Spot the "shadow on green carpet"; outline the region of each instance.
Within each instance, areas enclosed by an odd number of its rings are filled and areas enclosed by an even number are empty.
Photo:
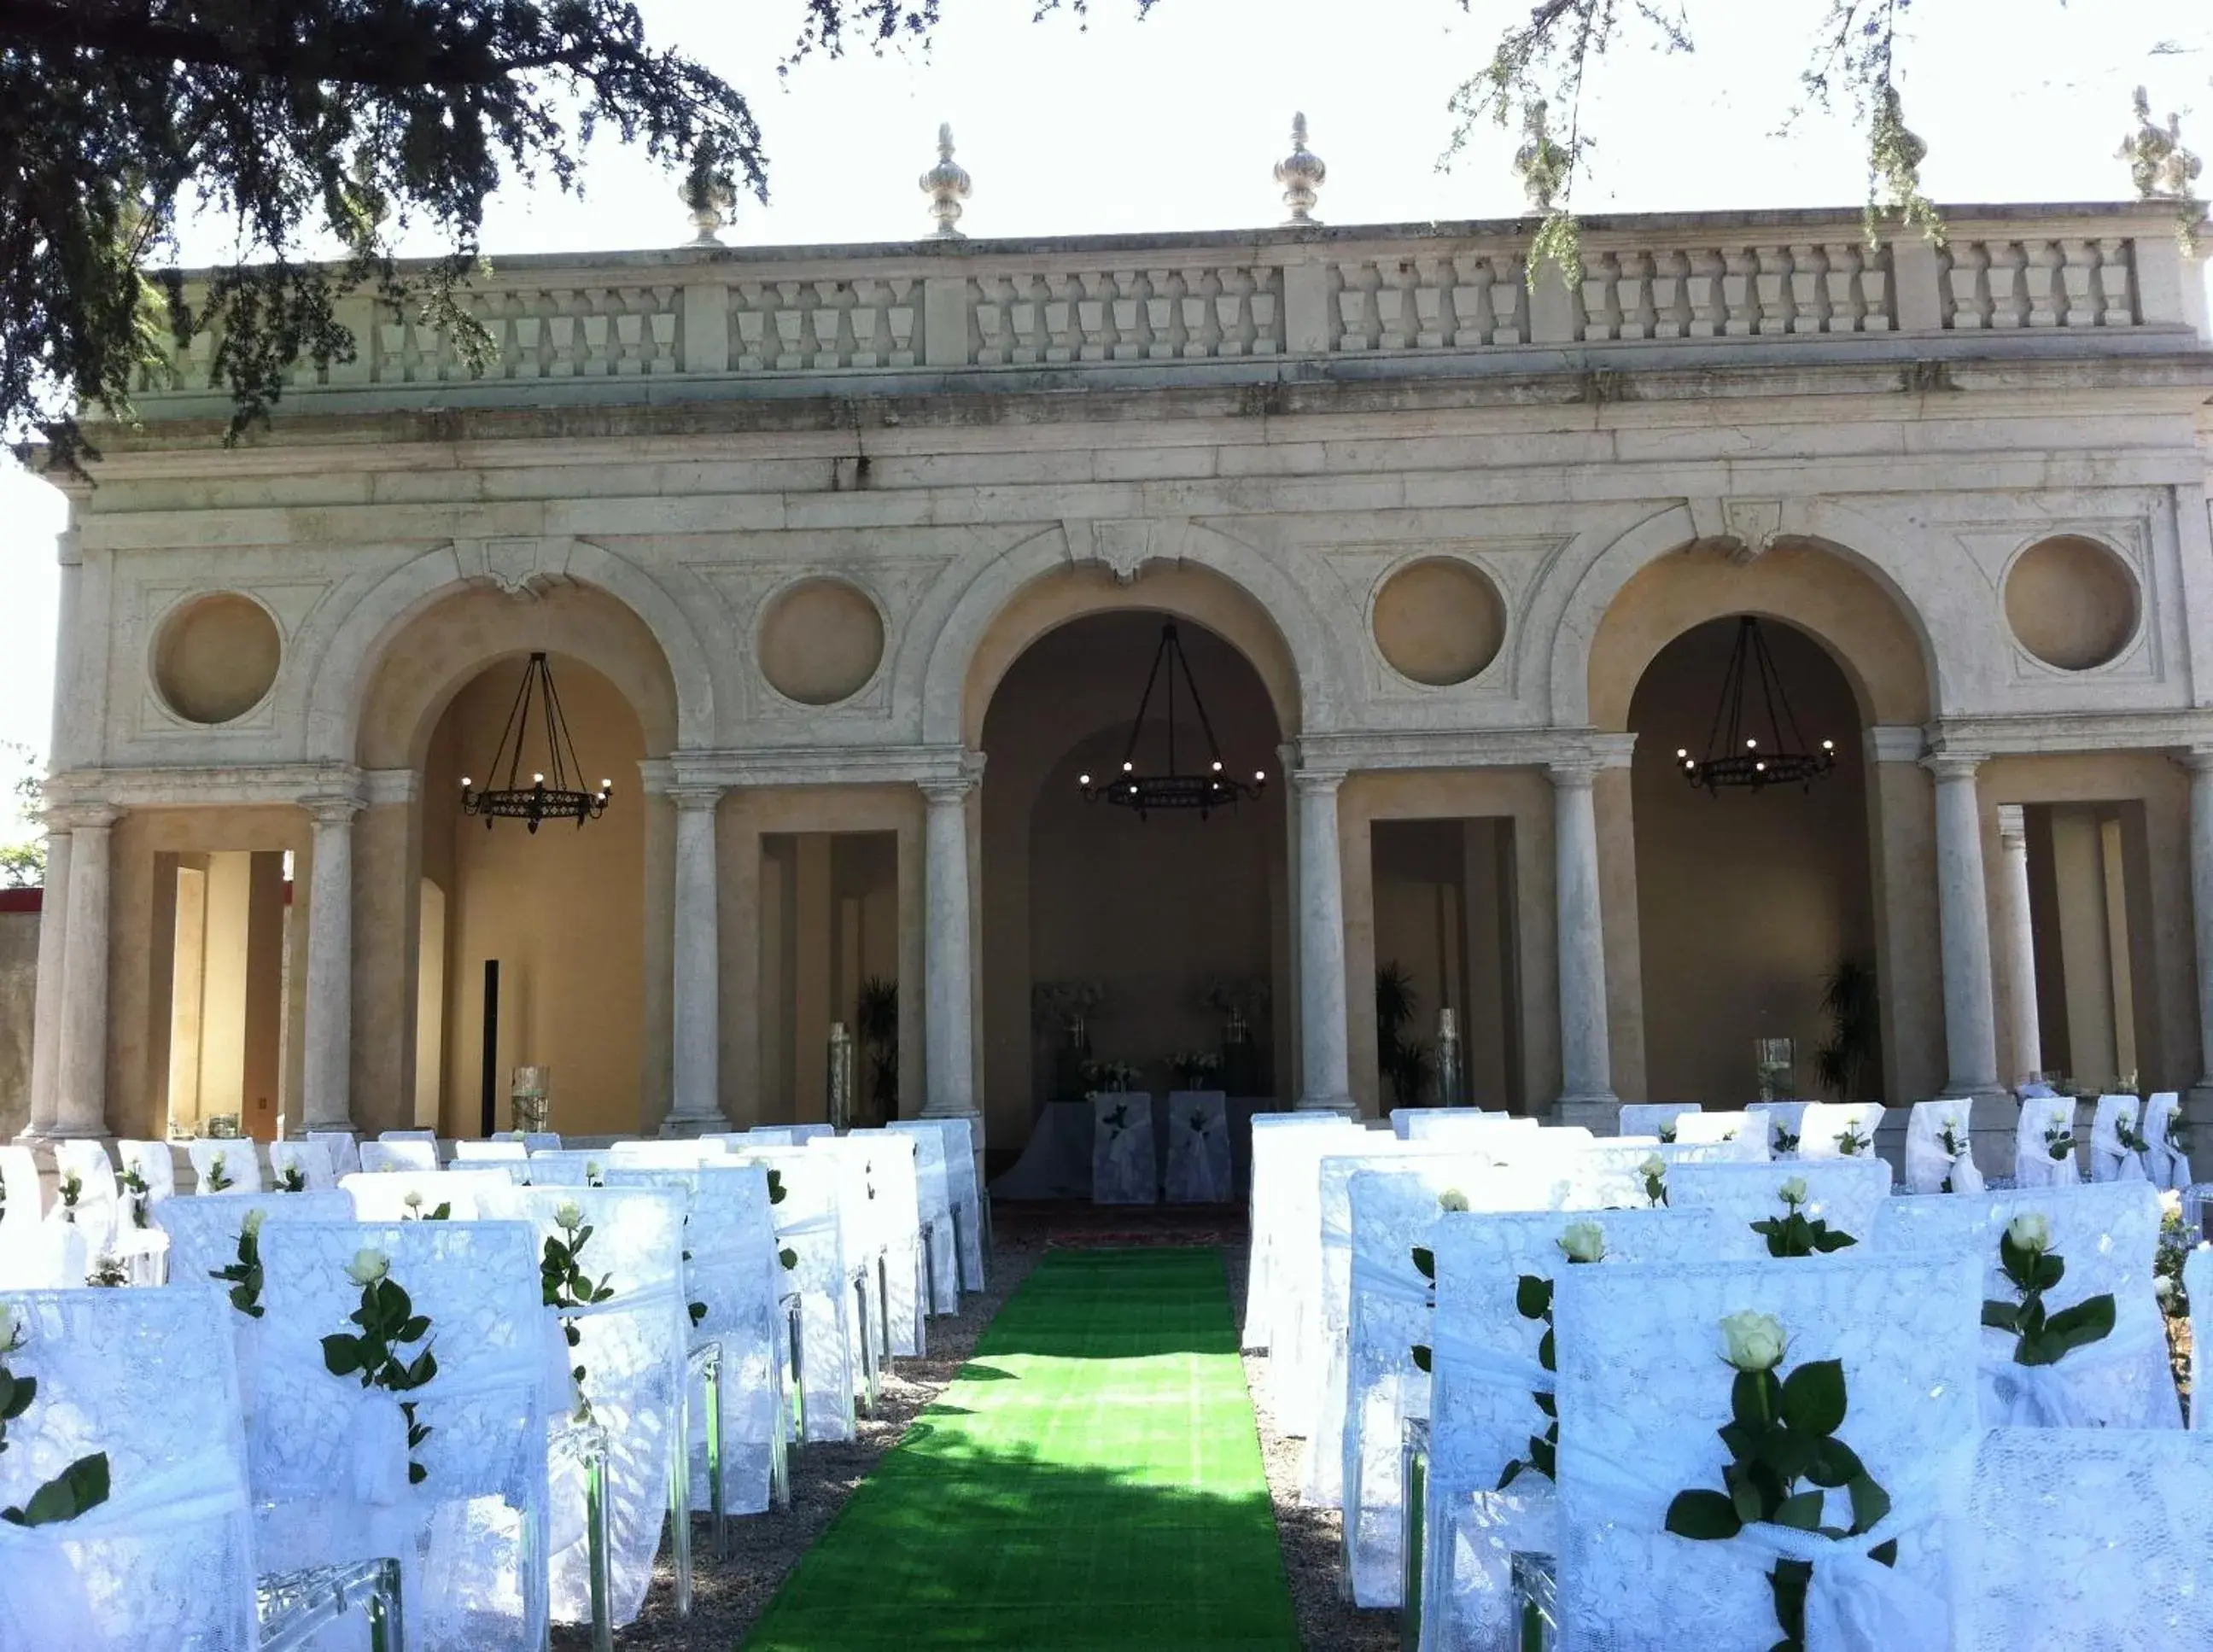
[[[745,1644],[754,1652],[817,1652],[890,1647],[1294,1649],[1298,1643],[1218,1252],[1151,1249],[1051,1253],[989,1327],[972,1362],[878,1466],[791,1576]]]

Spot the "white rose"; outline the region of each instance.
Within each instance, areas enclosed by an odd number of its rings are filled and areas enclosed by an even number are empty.
[[[1721,1320],[1727,1362],[1741,1372],[1758,1373],[1773,1369],[1783,1358],[1787,1340],[1783,1326],[1773,1317],[1744,1309]]]
[[[1639,1167],[1641,1174],[1647,1178],[1655,1178],[1665,1177],[1667,1167],[1667,1161],[1661,1156],[1655,1154],[1649,1155]]]
[[[1799,1205],[1807,1202],[1808,1196],[1808,1185],[1802,1177],[1792,1177],[1780,1186],[1777,1195],[1789,1205]]]
[[[247,1212],[241,1225],[242,1236],[251,1239],[258,1237],[265,1219],[265,1210],[257,1208]]]
[[[2026,1212],[2015,1217],[2008,1225],[2007,1234],[2016,1249],[2040,1253],[2049,1249],[2051,1242],[2050,1225],[2047,1218],[2040,1213]]]
[[[409,1210],[419,1210],[423,1204],[423,1197],[419,1192],[411,1191],[404,1196],[403,1204]]]
[[[601,1165],[597,1161],[588,1161],[586,1167],[587,1178],[595,1180],[601,1176],[603,1173]]]
[[[582,1225],[583,1218],[581,1208],[573,1199],[563,1202],[555,1210],[554,1218],[556,1225],[566,1231],[572,1232]]]
[[[2170,1277],[2160,1276],[2155,1278],[2154,1289],[2155,1297],[2163,1302],[2172,1297],[2175,1288],[2174,1282]]]
[[[1605,1241],[1602,1230],[1596,1222],[1582,1221],[1569,1224],[1557,1243],[1571,1263],[1591,1264],[1601,1261],[1605,1254]]]
[[[1455,1189],[1448,1189],[1440,1194],[1438,1202],[1441,1210],[1447,1212],[1467,1212],[1470,1209],[1470,1202],[1464,1193]]]
[[[345,1270],[348,1277],[358,1285],[365,1287],[382,1280],[389,1272],[389,1259],[380,1250],[365,1247],[357,1251]]]
[[[13,1312],[5,1303],[0,1301],[0,1353],[7,1352],[15,1345],[17,1332]]]

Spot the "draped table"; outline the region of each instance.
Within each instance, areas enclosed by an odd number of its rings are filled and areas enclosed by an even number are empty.
[[[990,1184],[991,1196],[1000,1199],[1086,1199],[1090,1197],[1094,1123],[1088,1101],[1049,1102],[1038,1114],[1028,1144],[1015,1164]],[[1281,1104],[1271,1098],[1231,1097],[1226,1101],[1235,1197],[1241,1198],[1249,1183],[1251,1119],[1255,1113],[1281,1111]],[[1168,1138],[1167,1097],[1150,1096],[1157,1166],[1164,1178]]]

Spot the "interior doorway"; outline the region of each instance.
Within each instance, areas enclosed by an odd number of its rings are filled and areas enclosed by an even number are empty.
[[[164,851],[155,856],[155,899],[168,909],[168,1013],[159,1029],[166,1033],[166,1122],[171,1136],[231,1134],[265,1140],[277,1137],[286,1120],[287,1030],[293,977],[290,856],[282,850]]]
[[[761,1088],[759,1119],[764,1124],[826,1122],[829,1118],[832,1028],[843,1027],[851,1054],[851,1124],[873,1128],[900,1116],[899,1009],[900,936],[897,832],[765,833],[762,836],[759,895]]]
[[[2023,805],[2039,1060],[2034,1069],[2056,1084],[2101,1092],[2138,1088],[2159,1047],[2149,856],[2143,804],[2139,801]],[[2031,1076],[2003,1074],[2010,1082]]]

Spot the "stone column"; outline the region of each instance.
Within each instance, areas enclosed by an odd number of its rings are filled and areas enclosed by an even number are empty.
[[[2213,1124],[2213,750],[2192,750],[2181,760],[2190,777],[2190,867],[2194,926],[2196,977],[2201,1052],[2201,1076],[2188,1099],[2191,1119]]]
[[[1297,795],[1299,887],[1298,912],[1302,1082],[1297,1109],[1351,1113],[1356,1105],[1350,1093],[1342,864],[1339,844],[1338,794],[1344,773],[1302,768],[1289,776]]]
[[[972,912],[966,802],[976,783],[972,775],[955,779],[926,782],[920,786],[925,800],[924,1024],[924,1117],[978,1117],[974,1085]]]
[[[2002,857],[1998,933],[2012,987],[2011,1013],[2006,1031],[2004,1081],[2019,1084],[2041,1068],[2040,1034],[2024,814],[2020,805],[2003,805],[1997,810]]]
[[[310,797],[302,802],[313,820],[303,1045],[302,1129],[346,1130],[352,1126],[351,1088],[353,906],[353,820],[361,806],[357,797],[344,795]]]
[[[660,1131],[665,1136],[693,1136],[725,1127],[719,1092],[720,980],[716,824],[722,789],[710,786],[672,787],[668,794],[676,811],[674,874],[671,1106]]]
[[[1611,1058],[1606,1005],[1606,959],[1594,793],[1598,761],[1580,759],[1548,765],[1555,799],[1556,899],[1563,1088],[1558,1105],[1558,1122],[1608,1128],[1617,1123],[1619,1102],[1611,1088]]]
[[[1961,1097],[1999,1094],[1992,986],[1991,948],[1977,781],[1980,756],[1939,752],[1922,760],[1935,778],[1938,898],[1948,1078],[1943,1094]]]
[[[49,828],[41,904],[33,1036],[33,1055],[27,1137],[50,1135],[57,1113],[60,1027],[64,985],[71,833],[58,825]]]
[[[68,810],[62,818],[70,832],[65,945],[63,948],[52,1136],[96,1137],[106,1132],[111,831],[120,811],[96,806]]]

